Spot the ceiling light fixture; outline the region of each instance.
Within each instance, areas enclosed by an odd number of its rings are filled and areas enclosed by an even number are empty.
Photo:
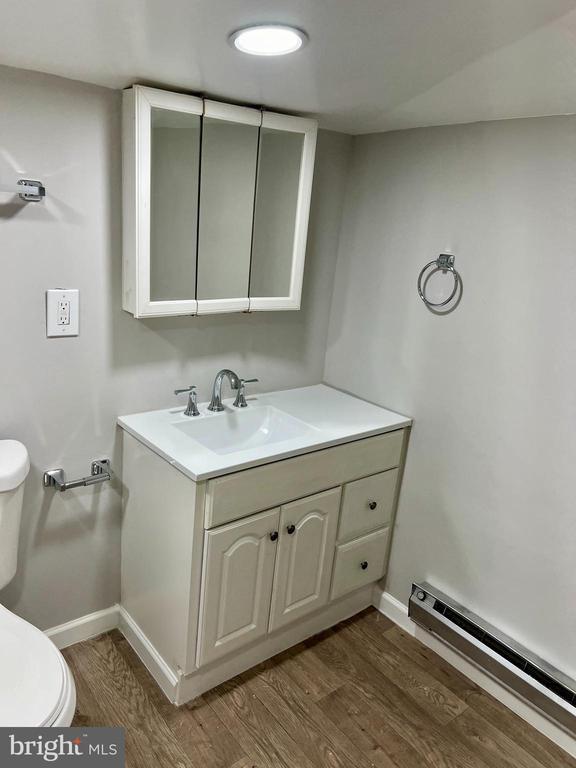
[[[292,53],[300,49],[308,40],[306,33],[294,27],[278,24],[261,24],[238,29],[229,36],[230,43],[241,52],[258,56],[278,56]]]

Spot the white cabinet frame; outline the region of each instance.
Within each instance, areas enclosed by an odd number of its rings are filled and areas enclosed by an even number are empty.
[[[311,197],[318,126],[317,121],[308,119],[264,111],[260,127],[303,134],[304,139],[301,160],[292,259],[289,295],[282,297],[250,297],[249,311],[282,310],[300,310]]]
[[[260,127],[262,120],[262,112],[258,109],[230,104],[209,100],[204,100],[204,116],[208,118],[219,119],[228,122],[233,122]]]
[[[140,86],[135,86],[123,93],[123,309],[130,312],[137,318],[197,314],[197,300],[191,299],[152,301],[150,297],[151,155],[152,109],[157,108],[203,116],[204,103],[201,98]],[[196,252],[190,255],[196,260]]]

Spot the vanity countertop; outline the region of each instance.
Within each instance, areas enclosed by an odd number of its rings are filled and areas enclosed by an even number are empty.
[[[118,417],[118,425],[192,479],[199,481],[399,429],[411,425],[411,419],[325,385],[316,385],[306,387],[248,396],[248,408],[238,409],[232,406],[233,399],[224,401],[225,411],[218,413],[207,411],[207,403],[199,404],[200,416],[187,418],[182,407],[141,413]]]

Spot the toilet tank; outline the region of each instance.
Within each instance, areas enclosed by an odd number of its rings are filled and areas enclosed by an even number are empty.
[[[30,468],[28,453],[24,445],[16,440],[0,440],[0,589],[7,585],[15,575],[17,565],[18,545],[24,487],[24,483]]]

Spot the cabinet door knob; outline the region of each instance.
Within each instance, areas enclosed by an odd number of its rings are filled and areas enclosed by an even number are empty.
[[[295,530],[295,525],[291,524],[289,524],[286,529],[288,534],[290,535],[294,534]]]
[[[362,569],[362,570],[366,570],[368,567],[368,561],[362,561],[360,565]]]
[[[276,531],[274,531],[270,533],[270,537],[271,541],[276,541],[278,538],[278,532]]]
[[[369,500],[368,505],[371,511],[377,508],[377,502],[375,501],[370,501]]]

